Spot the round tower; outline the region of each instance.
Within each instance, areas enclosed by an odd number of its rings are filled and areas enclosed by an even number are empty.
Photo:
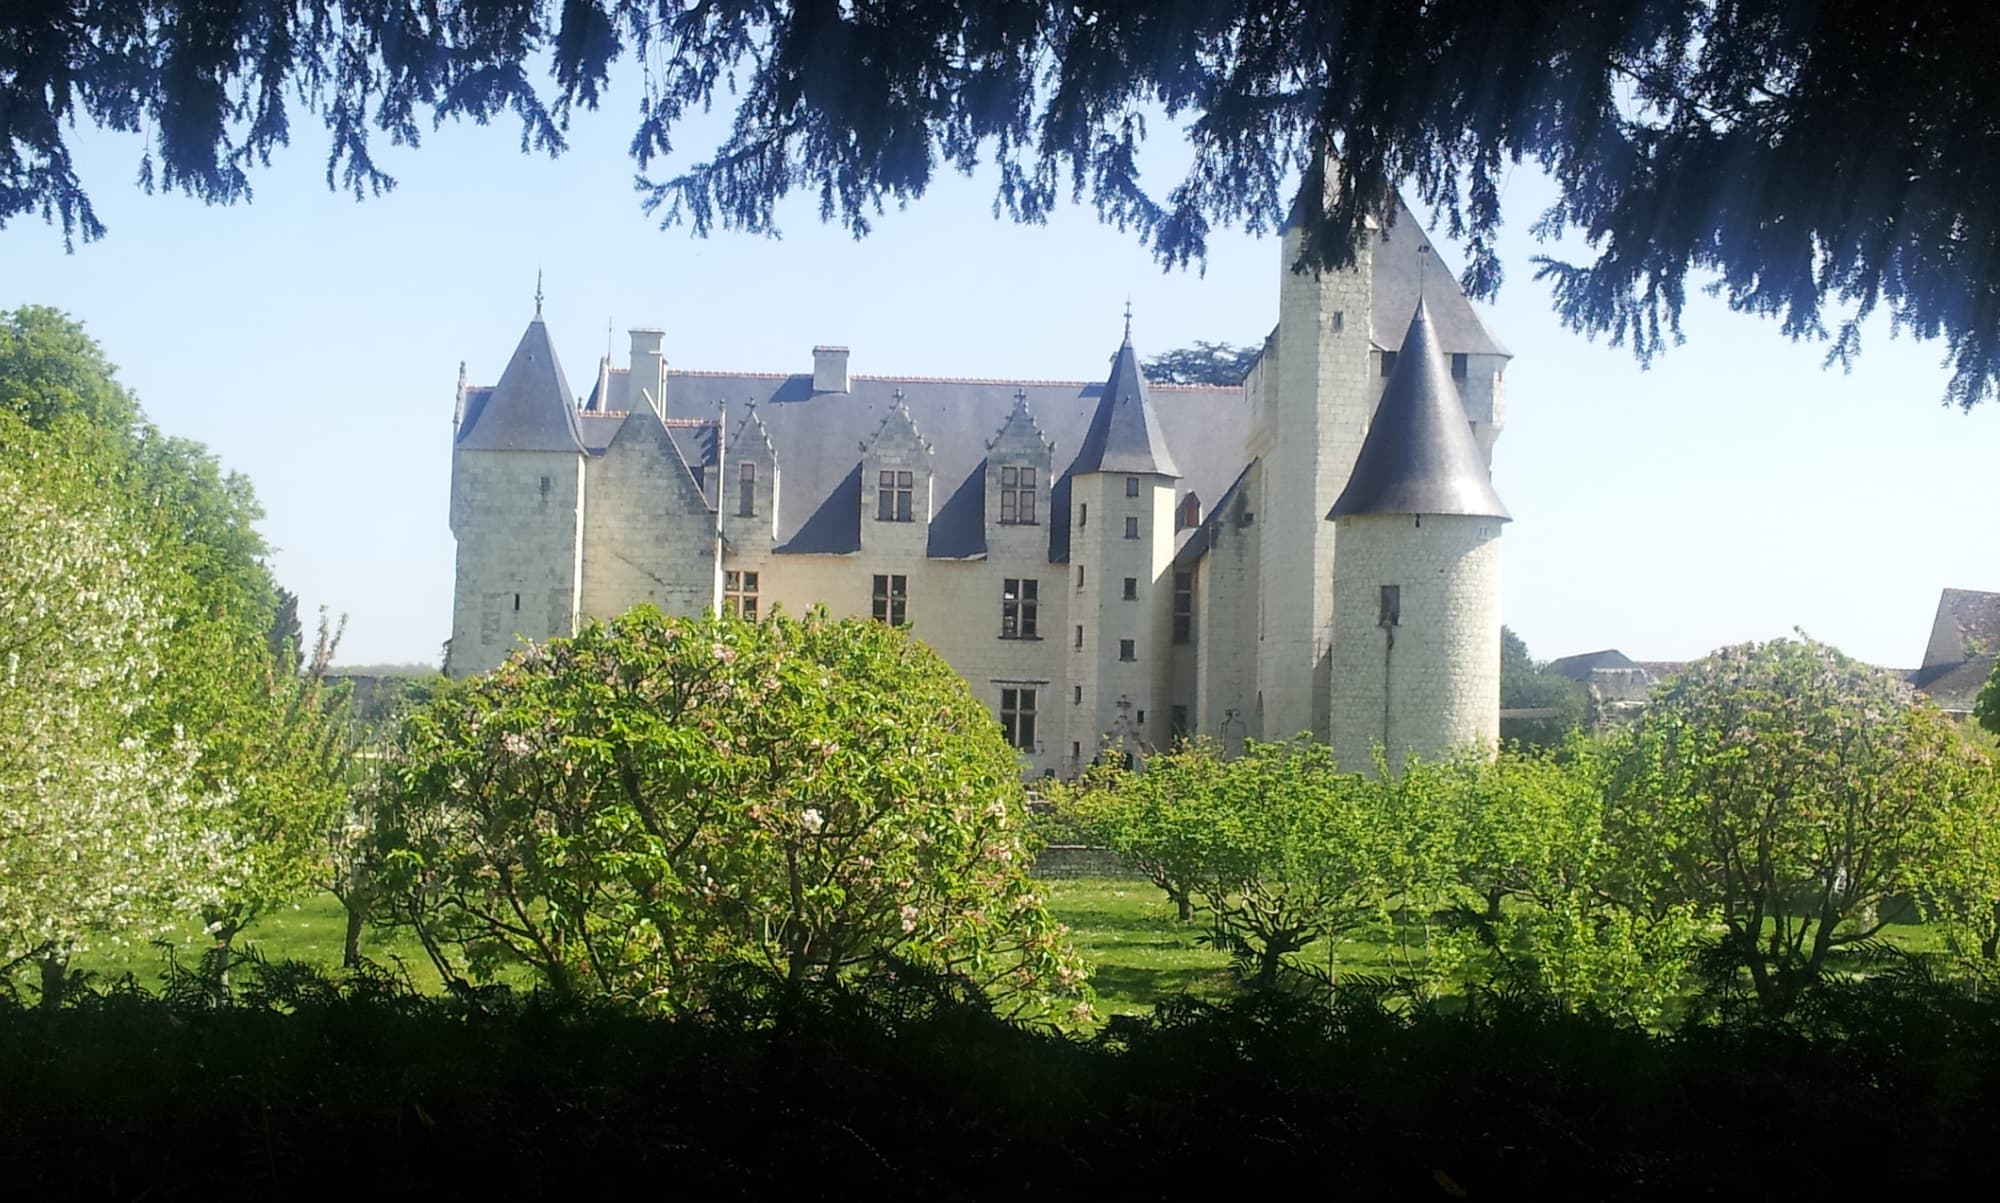
[[[1431,759],[1470,745],[1495,746],[1499,732],[1500,597],[1500,527],[1511,518],[1495,492],[1425,306],[1420,302],[1345,489],[1326,517],[1337,524],[1333,573],[1333,662],[1329,711],[1336,759],[1343,769],[1371,772],[1373,749],[1383,747],[1393,771],[1410,752]]]

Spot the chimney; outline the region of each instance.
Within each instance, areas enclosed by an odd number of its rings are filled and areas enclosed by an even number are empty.
[[[847,347],[827,346],[817,346],[813,349],[814,363],[812,388],[815,393],[830,392],[849,393],[848,357],[850,352]]]
[[[654,408],[663,418],[667,415],[662,348],[663,334],[659,329],[635,328],[630,331],[630,356],[626,398],[627,411],[634,411],[644,402],[640,391],[651,397]]]

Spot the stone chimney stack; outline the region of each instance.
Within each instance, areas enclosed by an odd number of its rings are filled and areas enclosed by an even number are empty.
[[[627,411],[636,410],[644,402],[642,395],[649,397],[656,412],[664,418],[668,412],[665,394],[665,365],[662,352],[663,332],[657,329],[635,328],[630,331],[630,355],[627,391]]]
[[[849,393],[848,348],[833,346],[816,346],[813,350],[814,363],[812,388],[815,393],[832,392]]]

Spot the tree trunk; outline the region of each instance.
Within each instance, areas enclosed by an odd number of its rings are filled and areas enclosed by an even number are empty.
[[[357,907],[350,905],[346,908],[346,927],[344,937],[342,967],[353,970],[361,965],[360,943],[364,919],[363,912]]]
[[[52,1010],[60,1006],[66,991],[68,964],[68,956],[57,952],[49,952],[40,959],[41,1007]]]
[[[1187,890],[1177,891],[1169,891],[1170,897],[1176,906],[1178,920],[1183,923],[1191,922],[1193,918],[1193,909],[1190,894]]]
[[[1488,922],[1496,922],[1501,918],[1502,910],[1502,901],[1505,895],[1503,890],[1496,888],[1487,891],[1485,898],[1486,903],[1485,918]]]

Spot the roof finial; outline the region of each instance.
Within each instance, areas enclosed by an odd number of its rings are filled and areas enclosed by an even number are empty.
[[[1130,343],[1132,310],[1131,295],[1128,293],[1124,309],[1124,341],[1128,344]]]
[[[535,320],[542,320],[543,287],[542,282],[542,271],[538,267],[537,276],[537,282],[535,294]]]

